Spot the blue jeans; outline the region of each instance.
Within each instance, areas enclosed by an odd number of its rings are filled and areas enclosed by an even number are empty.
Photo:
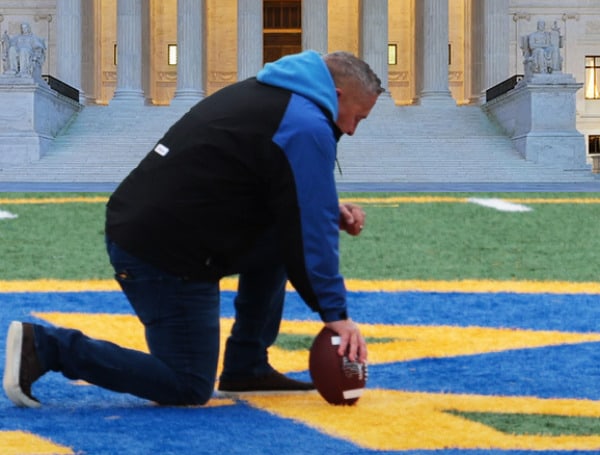
[[[149,354],[121,347],[111,342],[92,339],[77,330],[35,325],[36,345],[41,362],[47,369],[61,372],[67,378],[80,379],[113,391],[128,393],[166,405],[205,404],[213,394],[219,352],[220,322],[219,283],[193,281],[168,274],[132,256],[108,239],[107,247],[116,278],[144,327]],[[226,348],[223,376],[228,378],[261,375],[272,370],[267,357],[267,349],[274,341],[278,333],[285,293],[286,276],[283,265],[275,261],[250,269],[240,274],[238,294],[235,300],[236,320]]]

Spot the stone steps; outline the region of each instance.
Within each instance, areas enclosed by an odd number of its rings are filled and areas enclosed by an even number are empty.
[[[353,138],[344,136],[339,143],[338,157],[342,172],[336,171],[336,178],[340,183],[357,182],[459,182],[594,182],[595,178],[590,169],[569,171],[525,161],[515,150],[510,139],[504,135],[498,126],[477,106],[430,108],[419,106],[394,106],[389,102],[376,106],[369,118],[362,122]],[[112,106],[87,106],[55,140],[48,154],[39,161],[25,165],[6,167],[0,170],[0,182],[119,182],[132,170],[170,126],[188,109],[184,106],[164,107],[141,106],[128,108]]]

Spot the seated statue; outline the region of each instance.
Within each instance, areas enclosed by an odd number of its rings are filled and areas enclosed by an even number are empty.
[[[560,72],[562,69],[562,58],[560,55],[560,48],[562,48],[562,39],[559,28],[555,22],[551,31],[546,31],[545,21],[541,20],[537,24],[537,30],[529,35],[522,37],[521,46],[524,58],[525,73],[526,79],[530,78],[533,73],[545,73]]]
[[[28,22],[21,24],[21,33],[12,37],[5,31],[2,38],[2,58],[4,62],[4,74],[23,77],[32,77],[36,79],[41,78],[41,68],[45,60],[46,45],[44,40],[34,35]]]

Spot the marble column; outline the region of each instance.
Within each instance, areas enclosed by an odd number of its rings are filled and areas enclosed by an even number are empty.
[[[142,55],[141,64],[141,70],[142,84],[141,88],[145,99],[144,104],[151,105],[153,104],[152,93],[151,70],[152,34],[154,31],[151,22],[151,18],[150,1],[142,1],[141,21],[142,25],[141,27],[142,33],[141,40],[142,46],[141,51]]]
[[[63,82],[79,90],[79,102],[85,105],[85,97],[82,88],[82,0],[57,0],[56,8],[57,16],[57,57],[56,61],[57,69],[57,78]]]
[[[237,40],[238,45],[237,60],[237,80],[243,80],[256,75],[263,65],[263,4],[262,0],[238,0],[238,26],[237,31],[238,35]]]
[[[302,15],[302,49],[307,50],[311,49],[323,54],[328,52],[328,0],[303,0],[301,5]]]
[[[360,57],[367,62],[380,79],[382,85],[386,90],[378,99],[378,105],[389,102],[393,103],[388,87],[388,0],[361,0],[360,5]]]
[[[482,92],[480,98],[481,103],[485,102],[485,91],[509,78],[509,61],[510,35],[509,0],[480,0],[483,4],[484,11],[483,18],[484,29],[483,38],[483,57]]]
[[[469,10],[469,17],[467,19],[470,25],[467,29],[471,31],[469,36],[471,53],[465,57],[470,59],[470,66],[471,72],[469,80],[467,85],[467,79],[468,75],[465,75],[465,87],[468,91],[467,95],[470,104],[480,104],[483,84],[483,63],[484,55],[483,50],[484,24],[483,3],[479,1],[468,2]]]
[[[421,68],[422,83],[420,95],[420,104],[456,104],[452,98],[449,88],[448,68],[449,56],[448,45],[449,41],[448,8],[448,0],[421,0],[417,3],[420,8],[420,34],[417,38],[421,45],[420,60],[418,64]]]
[[[203,59],[205,44],[204,28],[205,4],[204,0],[177,0],[177,86],[172,104],[177,103],[194,104],[204,98],[204,74]]]
[[[82,104],[97,104],[97,98],[100,94],[99,82],[100,76],[96,70],[96,56],[97,44],[95,39],[99,25],[97,19],[100,15],[99,11],[101,6],[96,2],[82,1],[82,9],[81,13],[82,21],[81,27],[82,32],[81,67],[81,90],[85,95],[85,102]]]
[[[142,89],[142,48],[142,0],[117,0],[117,84],[113,99],[110,104],[117,102],[133,105],[143,105],[145,100],[144,93]]]

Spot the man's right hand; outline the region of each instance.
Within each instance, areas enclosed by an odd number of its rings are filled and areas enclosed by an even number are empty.
[[[365,363],[367,359],[367,348],[366,343],[358,327],[351,319],[341,320],[325,323],[325,326],[334,331],[340,336],[341,342],[337,353],[342,357],[346,352],[348,345],[348,358],[352,361],[358,361],[362,363]]]

